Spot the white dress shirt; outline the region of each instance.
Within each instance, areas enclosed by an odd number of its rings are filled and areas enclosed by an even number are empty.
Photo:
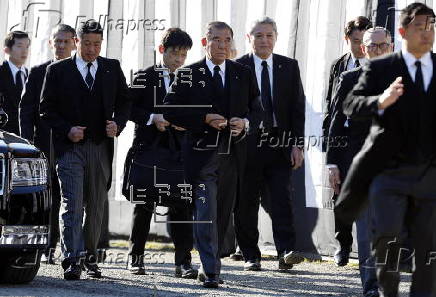
[[[357,59],[351,54],[347,64],[347,68],[346,70],[348,71],[353,69],[357,67],[356,66],[355,64]],[[360,66],[362,66],[367,60],[366,58],[358,58]]]
[[[16,83],[16,75],[19,70],[21,70],[21,72],[22,86],[24,87],[27,77],[27,72],[26,68],[22,65],[21,67],[18,67],[9,60],[7,60],[10,70],[11,70],[14,83],[15,85]]]
[[[86,76],[88,72],[88,62],[84,61],[77,53],[75,57],[77,67],[82,76],[82,77],[86,84]],[[95,82],[95,78],[98,67],[97,59],[92,62],[91,61],[92,65],[90,68],[90,72]]]
[[[165,68],[162,72],[162,76],[163,76],[166,93],[168,93],[170,85],[170,75],[169,77],[170,72],[169,72],[167,67],[162,64],[163,66],[161,67]],[[151,113],[147,122],[146,125],[152,125],[153,123],[153,119],[155,116],[155,114],[153,113]]]

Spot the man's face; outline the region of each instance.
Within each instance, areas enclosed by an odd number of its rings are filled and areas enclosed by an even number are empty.
[[[353,30],[353,31],[350,36],[346,37],[345,38],[350,51],[356,59],[357,58],[363,58],[364,54],[361,49],[361,45],[363,37],[364,31],[357,30]]]
[[[165,66],[169,68],[171,72],[173,72],[184,64],[187,57],[188,48],[173,47],[169,47],[169,48],[163,50],[163,61],[165,65]]]
[[[86,33],[88,34],[83,34],[82,38],[76,38],[76,44],[77,50],[81,58],[86,62],[92,62],[99,56],[101,49],[102,39],[102,35],[95,33]]]
[[[30,40],[27,38],[22,38],[18,39],[15,39],[14,45],[10,48],[6,47],[4,50],[9,56],[9,60],[15,65],[19,67],[20,67],[25,64],[28,54],[30,44]]]
[[[389,43],[389,40],[384,31],[377,31],[373,33],[365,33],[370,35],[368,35],[367,39],[365,34],[364,44],[362,44],[362,49],[365,54],[366,58],[370,59],[392,52],[392,44]]]
[[[267,59],[273,52],[274,47],[277,39],[277,35],[273,28],[272,24],[258,24],[253,31],[249,36],[249,40],[253,51],[256,55],[262,59]]]
[[[54,56],[56,60],[59,60],[67,58],[71,56],[71,52],[75,49],[74,35],[70,32],[61,32],[63,31],[56,33],[56,35],[51,37],[53,38],[48,41],[53,52]]]
[[[407,50],[411,53],[420,56],[432,50],[434,39],[435,32],[434,31],[434,20],[431,16],[427,15],[419,15],[414,17],[414,20],[405,28],[400,27],[399,31],[402,37],[407,43]]]
[[[222,64],[226,58],[230,56],[230,53],[232,38],[231,32],[227,29],[222,29],[212,28],[210,33],[207,38],[203,39],[203,43],[206,53],[207,57],[216,65]]]

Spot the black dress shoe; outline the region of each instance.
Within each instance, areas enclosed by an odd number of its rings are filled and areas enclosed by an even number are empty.
[[[203,287],[208,288],[218,288],[219,284],[219,279],[216,275],[212,274],[208,275],[207,275],[205,280],[203,284]]]
[[[175,276],[180,278],[191,279],[196,279],[198,274],[198,271],[192,267],[193,266],[189,263],[185,264],[179,265],[176,265],[175,272]]]
[[[95,278],[101,278],[102,276],[101,270],[96,263],[91,263],[85,262],[84,265],[85,270],[88,277]]]
[[[145,275],[145,268],[142,256],[136,257],[137,256],[132,256],[132,261],[129,263],[128,268],[131,274],[136,275]]]
[[[380,296],[377,289],[372,289],[374,290],[370,290],[363,295],[366,297],[378,297]]]
[[[204,273],[202,269],[201,268],[198,272],[198,278],[197,276],[198,281],[205,283],[204,282],[206,281],[207,277],[205,273]],[[218,280],[219,284],[223,284],[225,282],[222,280],[223,279],[219,277]]]
[[[80,266],[74,263],[72,264],[64,270],[64,279],[67,280],[79,280],[81,275],[81,270]]]
[[[260,271],[261,269],[261,265],[260,260],[256,259],[252,260],[249,260],[244,263],[244,270],[247,271]]]
[[[295,251],[290,251],[292,252],[287,253],[283,256],[284,258],[284,262],[287,264],[291,264],[293,265],[298,264],[304,261],[304,257],[299,253]]]
[[[284,256],[280,256],[279,259],[278,270],[281,271],[285,271],[289,270],[293,268],[293,264],[287,264],[285,261]]]
[[[351,250],[351,248],[349,247],[340,247],[335,253],[334,258],[335,264],[338,266],[343,266],[347,265],[349,261],[349,257]]]
[[[230,259],[234,260],[235,261],[241,261],[243,260],[243,256],[241,251],[239,249],[237,250],[236,251],[236,252],[230,255]]]

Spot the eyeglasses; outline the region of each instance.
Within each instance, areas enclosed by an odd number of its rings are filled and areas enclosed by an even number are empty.
[[[386,43],[376,44],[372,43],[368,45],[364,45],[367,47],[368,51],[375,51],[377,48],[381,50],[381,51],[385,51],[389,48],[390,44]]]

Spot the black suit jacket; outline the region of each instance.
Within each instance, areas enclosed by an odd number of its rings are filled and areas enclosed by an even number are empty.
[[[373,178],[387,168],[398,166],[398,162],[404,162],[404,158],[408,156],[417,144],[416,140],[419,120],[421,116],[418,103],[421,96],[409,74],[408,70],[401,53],[394,53],[371,61],[366,65],[357,85],[348,96],[345,102],[345,114],[357,118],[373,118],[373,124],[362,149],[354,159],[340,194],[335,210],[344,221],[352,222],[363,208],[367,200],[368,191]],[[403,77],[404,93],[395,104],[386,109],[382,115],[378,115],[378,98],[398,76]],[[428,141],[434,142],[436,138],[436,121],[432,120],[427,123],[429,128]],[[434,73],[427,93],[431,99],[436,96],[436,76]],[[426,101],[427,111],[434,115],[436,110],[436,104],[435,100]],[[433,69],[436,69],[436,55],[432,53]]]
[[[2,65],[0,65],[0,91],[4,96],[3,109],[8,115],[8,121],[6,125],[2,129],[6,131],[20,135],[19,126],[19,120],[18,115],[19,103],[21,98],[21,94],[15,86],[14,79],[11,70],[7,61],[4,61]],[[27,68],[26,70],[26,76],[27,74]]]
[[[40,101],[42,88],[47,67],[53,62],[51,60],[31,68],[20,103],[19,108],[20,130],[21,136],[27,139],[43,150],[44,152],[49,153],[49,145],[50,141],[49,137],[50,133],[50,129],[46,123],[40,119]]]
[[[331,110],[332,104],[331,106],[332,96],[334,91],[339,80],[340,74],[347,69],[351,54],[347,53],[338,58],[339,59],[334,60],[331,66],[329,74],[328,87],[324,105],[325,110],[324,115],[323,123],[322,124],[323,136],[327,139],[328,134],[331,120]],[[326,142],[323,142],[323,151],[326,151],[327,145],[326,147]]]
[[[272,84],[273,98],[273,108],[275,113],[279,135],[290,133],[296,140],[304,143],[305,113],[305,97],[300,75],[298,64],[296,60],[277,54],[273,54],[273,80]],[[255,68],[253,54],[246,54],[235,61],[248,66],[249,66],[255,76]],[[290,160],[290,154],[291,146],[284,146],[285,157]]]
[[[141,143],[147,146],[152,144],[160,132],[156,127],[154,123],[147,125],[151,114],[159,114],[163,112],[161,107],[163,103],[166,92],[165,84],[163,75],[163,71],[157,70],[157,69],[162,67],[162,65],[158,65],[142,69],[136,73],[132,83],[129,88],[132,96],[133,102],[130,119],[135,123],[135,130],[133,143],[137,144]],[[175,135],[180,138],[183,136],[184,132],[174,130]]]
[[[58,157],[63,154],[73,144],[67,136],[71,128],[80,124],[79,106],[81,99],[76,91],[80,88],[84,81],[75,63],[75,56],[67,59],[55,62],[48,66],[43,86],[41,97],[41,111],[43,119],[46,120],[53,132],[55,153]],[[118,127],[118,135],[121,133],[129,117],[131,104],[129,92],[125,79],[118,60],[99,57],[97,58],[98,66],[96,77],[100,76],[102,80],[103,109],[105,120],[112,120],[116,122]],[[108,138],[110,139],[108,147],[110,151],[110,162],[112,162],[113,152],[113,138]]]
[[[206,64],[206,60],[205,59],[186,67],[189,72],[179,70],[177,74],[177,80],[172,84],[170,92],[165,97],[165,104],[171,106],[164,109],[164,118],[175,125],[186,128],[188,133],[188,144],[194,152],[185,158],[185,163],[190,165],[188,174],[197,172],[210,160],[210,155],[216,153],[218,146],[213,147],[217,140],[228,141],[224,135],[230,135],[229,131],[220,133],[222,137],[218,137],[218,131],[205,123],[206,114],[221,112],[214,99],[216,91],[212,82],[212,76]],[[256,80],[249,68],[231,60],[226,60],[225,76],[225,89],[229,94],[230,117],[248,118],[249,122],[249,133],[257,130],[261,120],[261,105]],[[242,170],[245,162],[246,148],[245,136],[242,132],[240,136],[231,138],[232,144],[230,153],[237,155],[239,163],[238,168]],[[195,151],[207,151],[212,153],[196,154]],[[191,107],[185,105],[201,105],[204,107]],[[180,107],[170,107],[176,104]],[[191,79],[183,76],[190,75]]]
[[[349,93],[357,83],[360,75],[363,71],[362,67],[359,67],[352,70],[343,72],[341,75],[332,99],[331,106],[332,104],[331,111],[332,118],[329,129],[326,158],[327,164],[335,164],[341,166],[341,165],[351,163],[351,159],[358,153],[368,135],[371,124],[371,119],[361,119],[353,117],[349,118],[344,114],[343,109],[344,101]],[[345,126],[348,118],[348,127]]]

